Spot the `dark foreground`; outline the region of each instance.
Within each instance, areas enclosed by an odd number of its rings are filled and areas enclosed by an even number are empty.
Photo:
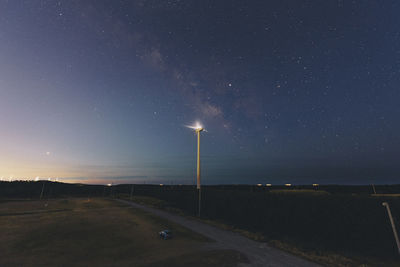
[[[372,186],[293,186],[289,188],[274,186],[242,186],[226,185],[224,186],[204,186],[202,192],[202,219],[230,230],[238,231],[253,239],[265,242],[318,263],[334,266],[358,266],[362,265],[373,266],[400,266],[400,260],[386,210],[381,202],[389,202],[397,229],[400,230],[400,185],[375,186],[376,195]],[[100,196],[130,199],[188,216],[197,215],[198,195],[194,186],[138,185],[94,186],[45,182],[24,182],[0,183],[0,198],[23,198],[38,199],[45,183],[43,199],[71,196]]]
[[[119,202],[124,203],[133,207],[138,208],[151,213],[157,216],[181,225],[191,230],[216,241],[213,245],[215,248],[227,250],[226,249],[237,251],[245,255],[251,261],[247,264],[241,264],[244,266],[257,266],[261,267],[266,266],[299,267],[318,266],[318,265],[271,247],[266,243],[257,242],[249,239],[239,234],[224,230],[218,228],[198,221],[192,220],[160,210],[125,200],[119,200]]]
[[[202,197],[202,218],[213,222],[217,222],[233,230],[244,232],[256,240],[267,242],[277,247],[302,256],[313,261],[328,265],[357,266],[361,265],[376,266],[400,266],[400,260],[386,210],[382,205],[384,201],[389,202],[398,231],[400,227],[400,198],[390,186],[386,188],[390,195],[386,194],[382,187],[377,187],[377,195],[371,194],[368,190],[372,191],[370,187],[346,187],[332,186],[325,189],[299,188],[286,189],[280,188],[271,190],[265,187],[204,187]],[[147,204],[193,216],[197,214],[197,195],[195,190],[189,188],[150,186],[144,187],[136,186],[132,198]],[[129,185],[122,185],[113,190],[120,192],[114,196],[130,198]]]
[[[239,253],[232,250],[218,249],[212,246],[213,242],[204,237],[178,225],[153,216],[140,210],[103,199],[69,199],[34,201],[9,201],[0,203],[0,266],[157,266],[234,266],[247,260]],[[161,240],[156,233],[165,228],[171,229],[174,234],[174,238],[170,240]]]

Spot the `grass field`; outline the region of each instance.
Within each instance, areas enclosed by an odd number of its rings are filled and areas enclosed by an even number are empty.
[[[235,251],[221,250],[211,250],[207,248],[212,241],[187,229],[158,218],[139,210],[128,207],[110,200],[100,199],[75,198],[43,201],[9,201],[0,203],[0,249],[1,253],[0,266],[146,266],[234,266],[239,262],[247,261],[244,257]],[[161,229],[171,229],[174,234],[174,238],[170,240],[161,240],[157,234]]]
[[[317,193],[307,190],[288,192],[288,190],[277,190],[273,192],[239,192],[215,191],[209,190],[203,198],[203,220],[219,227],[241,233],[255,240],[267,242],[276,247],[315,262],[328,266],[400,266],[400,262],[387,214],[381,203],[385,201],[389,201],[396,223],[400,205],[397,198],[377,197],[366,195],[343,194],[337,195],[325,192]],[[144,195],[138,195],[132,196],[135,202],[141,203],[185,215],[193,215],[191,203],[196,203],[190,200],[191,192],[187,193],[180,191],[159,191],[155,190]],[[151,198],[150,194],[160,198]],[[129,199],[129,195],[124,196]]]

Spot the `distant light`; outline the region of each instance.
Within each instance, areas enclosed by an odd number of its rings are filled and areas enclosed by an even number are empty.
[[[314,187],[319,186],[319,184],[313,184]]]
[[[35,179],[35,181],[39,181],[39,177],[38,175]]]
[[[261,184],[257,184],[257,186],[261,187],[263,185]]]
[[[285,186],[289,187],[293,185],[291,184],[287,183],[289,184],[285,184]]]
[[[106,185],[108,186],[112,186],[112,184],[110,183],[108,184]]]
[[[161,187],[165,185],[164,184],[160,184]]]
[[[52,153],[48,151],[46,153],[47,157],[48,156]]]
[[[267,187],[271,187],[273,185],[271,184],[266,184]]]

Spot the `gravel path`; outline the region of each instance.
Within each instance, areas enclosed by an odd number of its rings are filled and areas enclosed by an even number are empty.
[[[220,229],[210,225],[197,221],[186,218],[157,209],[141,205],[134,202],[123,200],[118,200],[118,201],[146,211],[160,217],[181,225],[193,231],[201,234],[216,241],[216,243],[212,245],[217,249],[230,249],[241,252],[248,257],[250,264],[243,264],[240,266],[283,266],[287,267],[292,266],[318,266],[318,265],[275,248],[270,247],[267,243],[263,243],[251,240],[237,233]]]

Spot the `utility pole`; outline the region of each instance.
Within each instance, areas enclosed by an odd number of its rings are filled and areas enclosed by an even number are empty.
[[[393,232],[396,243],[397,245],[399,255],[400,253],[400,242],[398,237],[396,228],[394,222],[389,205],[387,202],[383,202],[382,205],[386,207]]]
[[[198,217],[202,216],[201,215],[201,182],[200,175],[201,177],[200,164],[200,132],[204,130],[202,127],[200,127],[196,129],[197,137],[197,181],[198,199]]]
[[[372,184],[373,189],[375,196],[376,194],[376,192],[374,184]]]
[[[43,196],[45,184],[45,183],[43,180],[42,191],[41,189],[40,200],[41,200]]]
[[[186,126],[189,128],[195,130],[195,132],[197,135],[197,181],[198,201],[198,217],[200,217],[201,213],[201,181],[200,174],[201,176],[200,165],[200,133],[205,130],[204,129],[203,126],[199,125],[201,124],[197,122],[196,125],[192,126]]]

